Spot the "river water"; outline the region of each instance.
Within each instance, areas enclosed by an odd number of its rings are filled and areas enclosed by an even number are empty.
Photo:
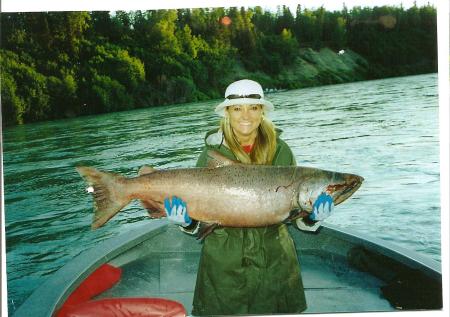
[[[212,110],[218,101],[175,105],[27,125],[4,129],[3,134],[8,300],[10,314],[52,273],[78,254],[103,240],[133,229],[151,220],[137,202],[132,203],[103,227],[94,231],[89,230],[92,219],[92,201],[85,191],[85,185],[73,167],[80,165],[87,165],[132,176],[136,174],[139,167],[145,164],[161,169],[193,166],[202,148],[204,133],[217,125],[218,118]],[[363,185],[353,197],[335,209],[328,222],[394,243],[440,261],[439,142],[437,73],[278,92],[266,96],[276,105],[276,111],[269,116],[277,126],[283,130],[282,138],[291,146],[299,165],[359,174],[365,178]]]

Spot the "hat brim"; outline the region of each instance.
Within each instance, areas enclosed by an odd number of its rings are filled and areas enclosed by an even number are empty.
[[[274,110],[274,106],[271,102],[264,99],[244,98],[241,98],[237,99],[225,99],[223,102],[216,106],[215,111],[218,115],[223,116],[225,116],[225,108],[229,106],[238,105],[246,105],[253,104],[251,105],[258,104],[264,106],[264,111],[267,112],[272,111]]]

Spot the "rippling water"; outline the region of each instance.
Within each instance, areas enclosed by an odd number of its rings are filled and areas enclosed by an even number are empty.
[[[212,110],[218,101],[169,106],[20,126],[4,130],[3,134],[7,259],[8,305],[11,313],[52,273],[78,254],[103,240],[129,230],[149,220],[138,203],[131,204],[103,227],[95,231],[90,230],[92,215],[92,201],[85,191],[85,185],[73,167],[79,165],[91,165],[101,169],[116,171],[131,176],[136,174],[139,167],[145,164],[161,168],[186,167],[193,166],[201,150],[205,132],[216,126],[218,120]],[[291,147],[300,165],[359,174],[365,178],[364,184],[352,198],[335,209],[335,215],[328,222],[389,241],[440,261],[439,148],[437,74],[432,74],[285,91],[271,94],[267,97],[277,106],[271,118],[284,132],[282,136]]]

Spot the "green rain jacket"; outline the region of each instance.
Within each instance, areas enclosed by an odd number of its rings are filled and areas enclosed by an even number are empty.
[[[192,315],[274,314],[279,313],[300,313],[306,309],[306,302],[299,264],[294,244],[284,223],[270,226],[254,228],[241,228],[219,227],[206,237],[203,244],[197,277],[193,303]],[[205,140],[206,145],[197,162],[197,167],[206,167],[207,149],[213,149],[231,159],[236,160],[235,156],[225,145],[220,131],[216,129],[207,133]],[[277,137],[277,147],[273,165],[284,166],[297,165],[291,150],[285,142]],[[280,130],[277,130],[279,136]]]

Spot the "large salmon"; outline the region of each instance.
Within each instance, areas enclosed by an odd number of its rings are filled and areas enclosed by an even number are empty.
[[[317,197],[324,192],[331,196],[336,206],[352,195],[361,185],[363,178],[357,175],[329,171],[307,167],[287,167],[237,164],[225,159],[215,152],[210,152],[211,162],[215,162],[214,167],[155,170],[147,174],[132,178],[128,178],[109,172],[102,172],[90,167],[77,167],[77,171],[84,177],[94,198],[94,207],[95,211],[92,228],[99,228],[134,199],[139,199],[160,212],[164,212],[163,200],[176,195],[186,202],[190,217],[203,222],[234,227],[257,227],[279,223],[288,218],[292,210],[298,210],[304,214],[312,212],[312,206]]]

